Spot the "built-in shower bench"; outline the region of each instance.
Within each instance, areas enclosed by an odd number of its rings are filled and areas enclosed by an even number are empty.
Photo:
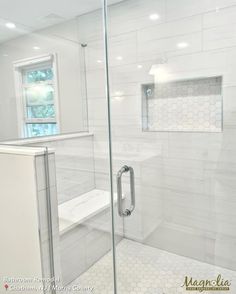
[[[83,223],[97,215],[107,209],[110,205],[110,192],[102,190],[95,189],[82,195],[65,202],[59,205],[58,209],[59,217],[59,227],[60,235],[72,229],[76,226]],[[116,202],[118,194],[114,193],[114,201]]]
[[[110,198],[110,192],[108,191],[94,189],[89,192],[83,194],[65,202],[59,205],[58,209],[60,240],[60,255],[62,267],[62,276],[65,284],[69,283],[79,276],[89,268],[111,249],[111,243],[110,239],[111,229]],[[123,223],[121,218],[117,218],[119,214],[115,213],[116,223],[116,242],[120,241],[123,236]],[[114,192],[114,202],[117,202],[117,196]]]

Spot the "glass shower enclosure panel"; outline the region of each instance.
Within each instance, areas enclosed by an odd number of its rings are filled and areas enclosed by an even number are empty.
[[[38,191],[39,211],[39,231],[42,237],[40,246],[42,260],[43,278],[55,278],[59,287],[72,288],[89,293],[103,293],[103,288],[109,287],[110,294],[114,292],[114,256],[112,250],[113,241],[118,243],[123,237],[123,220],[116,217],[119,228],[115,234],[112,228],[112,211],[110,187],[110,172],[107,101],[106,97],[103,4],[100,0],[86,1],[72,1],[69,6],[67,1],[49,1],[46,3],[34,1],[12,1],[7,7],[1,0],[0,35],[0,141],[4,143],[27,146],[42,146],[46,156],[40,158],[38,163],[43,174],[48,165],[50,169],[47,173],[48,182],[44,189],[40,186]],[[104,272],[95,265],[101,260],[103,264]],[[60,289],[54,289],[53,293],[61,293]],[[45,197],[43,193],[49,189],[49,193]],[[114,195],[114,207],[118,197]],[[99,278],[105,276],[106,280]],[[27,9],[27,14],[23,14]]]
[[[236,52],[234,45],[225,44],[225,39],[217,38],[231,21],[227,16],[232,14],[234,9],[225,2],[218,6],[215,1],[197,3],[193,1],[155,0],[129,0],[111,5],[108,0],[108,56],[110,89],[112,148],[114,189],[118,196],[118,208],[115,213],[124,221],[124,237],[116,247],[117,267],[117,293],[188,293],[185,291],[215,291],[235,293],[236,281],[235,228],[236,224],[235,201],[235,123],[234,113],[235,67],[233,62]]]
[[[47,230],[44,235],[51,245],[41,247],[42,262],[46,269],[42,274],[44,278],[55,276],[61,286],[68,288],[75,286],[89,293],[175,294],[190,291],[213,291],[236,293],[236,255],[235,251],[236,203],[235,199],[236,145],[235,62],[236,58],[235,37],[232,28],[235,22],[235,1],[135,0],[99,0],[74,2],[60,1],[56,4],[51,0],[44,6],[41,2],[32,0],[27,6],[27,17],[22,13],[23,1],[13,1],[14,9],[1,4],[0,67],[0,141],[4,143],[45,148],[44,157],[38,159],[38,166],[48,174],[46,186],[54,189],[46,196],[54,199],[43,204],[54,222],[40,218]],[[45,190],[39,184],[37,192],[40,201]]]

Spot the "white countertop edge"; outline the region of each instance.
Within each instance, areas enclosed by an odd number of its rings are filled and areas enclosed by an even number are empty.
[[[19,145],[34,144],[47,142],[63,140],[71,139],[76,138],[84,137],[93,136],[93,133],[85,132],[77,132],[79,133],[61,134],[63,135],[48,136],[40,137],[28,138],[20,139],[12,141],[6,141],[0,142],[1,145],[7,144],[12,145]]]
[[[7,145],[3,144],[2,146],[0,143],[0,154],[11,154],[20,155],[35,156],[44,155],[45,153],[45,148],[43,147],[33,147],[23,146],[11,145]],[[48,153],[54,153],[54,151],[51,147],[49,150],[48,148]]]

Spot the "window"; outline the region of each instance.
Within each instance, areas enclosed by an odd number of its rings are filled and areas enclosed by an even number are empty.
[[[42,57],[19,62],[15,63],[16,83],[18,85],[17,90],[18,114],[20,122],[20,133],[25,137],[29,137],[53,135],[57,134],[59,131],[58,112],[57,105],[57,86],[56,81],[55,58],[51,54],[50,56]]]

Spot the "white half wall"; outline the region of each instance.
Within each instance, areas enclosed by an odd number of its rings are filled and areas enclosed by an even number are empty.
[[[16,150],[11,153],[6,150],[6,152],[1,149],[0,158],[0,184],[1,188],[0,207],[0,229],[1,233],[0,252],[0,278],[1,282],[0,289],[0,293],[6,293],[4,285],[8,284],[9,288],[17,286],[23,287],[30,283],[19,283],[4,282],[5,278],[9,279],[13,278],[17,279],[21,278],[26,279],[42,278],[42,272],[40,248],[37,199],[36,179],[35,170],[35,157],[31,154],[21,154]],[[42,284],[37,282],[31,283],[29,285],[38,287]],[[27,293],[36,293],[35,291],[27,291]],[[37,291],[38,293],[44,293],[41,291]],[[9,147],[3,147],[6,149]]]

